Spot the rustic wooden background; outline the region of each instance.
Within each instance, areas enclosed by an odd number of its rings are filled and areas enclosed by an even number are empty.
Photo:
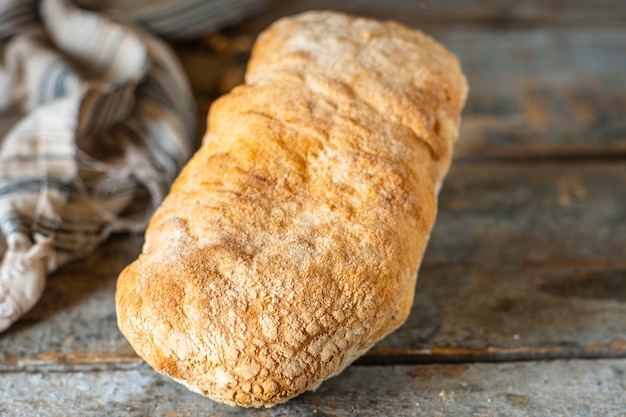
[[[202,116],[214,98],[240,81],[253,37],[276,18],[314,8],[331,8],[374,17],[395,19],[425,30],[459,55],[471,87],[455,162],[440,196],[440,212],[420,274],[413,311],[407,323],[339,376],[322,385],[321,389],[271,409],[247,410],[216,404],[151,371],[134,353],[116,328],[113,296],[118,272],[137,255],[143,239],[139,236],[115,236],[86,260],[69,265],[51,277],[42,302],[10,330],[0,335],[0,416],[300,416],[626,416],[626,3],[622,0],[433,1],[376,0],[276,0],[261,14],[237,26],[195,42],[174,45],[191,78]]]

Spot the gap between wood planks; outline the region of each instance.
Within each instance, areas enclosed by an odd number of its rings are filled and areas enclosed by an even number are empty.
[[[373,350],[355,362],[356,365],[397,365],[434,364],[487,363],[574,359],[621,359],[626,358],[626,342],[620,341],[615,341],[608,344],[597,344],[586,346],[545,346],[523,347],[498,347],[476,348],[452,347],[417,349],[404,349],[382,348]]]
[[[510,164],[514,163],[519,164],[548,163],[562,164],[571,163],[626,162],[626,149],[612,150],[609,152],[603,152],[595,150],[583,150],[571,152],[566,152],[560,151],[552,153],[552,152],[539,151],[535,153],[529,152],[522,154],[518,152],[505,153],[496,155],[466,155],[460,154],[454,158],[454,164],[482,163],[505,164]]]
[[[626,341],[615,341],[608,344],[596,344],[582,347],[562,346],[508,347],[469,348],[454,347],[411,349],[376,348],[354,362],[354,366],[411,365],[520,362],[552,360],[587,359],[626,359]],[[140,357],[132,353],[124,354],[66,354],[54,352],[47,352],[34,357],[18,358],[0,358],[0,373],[23,372],[83,372],[127,370],[149,367]]]

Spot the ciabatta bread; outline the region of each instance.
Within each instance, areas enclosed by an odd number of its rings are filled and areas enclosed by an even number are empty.
[[[148,227],[143,254],[120,274],[116,298],[119,326],[137,352],[157,370],[216,400],[242,406],[271,406],[317,386],[340,371],[406,320],[411,308],[418,268],[435,220],[437,191],[449,166],[467,88],[457,59],[430,37],[399,24],[346,16],[331,12],[310,12],[278,21],[259,37],[253,51],[245,84],[218,100],[210,110],[208,131],[198,152],[187,165]]]

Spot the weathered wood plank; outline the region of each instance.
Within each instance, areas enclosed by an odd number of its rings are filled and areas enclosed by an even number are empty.
[[[16,417],[34,416],[51,417],[79,416],[87,417],[104,415],[170,417],[203,415],[217,417],[244,416],[362,416],[470,416],[474,417],[575,416],[624,416],[626,400],[626,360],[600,360],[596,361],[563,361],[502,364],[474,364],[370,367],[352,366],[339,376],[324,383],[316,393],[307,393],[285,404],[269,409],[240,409],[221,405],[191,392],[145,367],[128,371],[82,373],[5,373],[0,380],[0,415]]]
[[[623,26],[626,13],[623,2],[619,0],[599,0],[592,3],[582,0],[552,0],[548,1],[532,0],[521,2],[510,2],[497,0],[475,1],[451,0],[442,1],[422,0],[346,0],[339,2],[331,0],[273,0],[262,14],[253,17],[243,24],[250,30],[258,31],[282,16],[294,14],[313,9],[332,9],[384,19],[392,19],[419,26],[448,26],[455,25],[505,28],[510,27],[547,26],[575,26],[579,27],[598,26]]]
[[[518,31],[503,31],[443,27],[430,29],[429,33],[447,46],[459,56],[470,85],[470,93],[463,120],[461,135],[456,151],[457,158],[473,158],[498,157],[521,158],[555,156],[561,157],[599,155],[605,156],[626,155],[626,71],[626,28],[571,29],[555,28]],[[205,114],[211,100],[230,89],[232,84],[242,80],[246,59],[244,46],[252,44],[252,37],[241,33],[230,37],[213,38],[201,47],[179,46],[179,54],[199,97],[201,113]],[[238,46],[240,53],[228,56],[213,56],[211,50],[238,50],[224,45],[230,41]]]
[[[416,289],[415,305],[407,324],[380,344],[366,360],[373,363],[460,360],[499,360],[527,358],[626,356],[626,245],[626,204],[626,165],[619,163],[546,164],[456,163],[441,193],[439,218],[429,244]],[[137,366],[138,360],[117,329],[114,308],[115,281],[119,271],[137,255],[142,242],[141,236],[116,236],[86,260],[68,265],[52,277],[41,302],[8,332],[0,335],[0,370],[56,370],[125,369]]]
[[[538,358],[567,358],[626,357],[626,284],[626,268],[613,270],[577,267],[556,269],[510,268],[485,269],[477,267],[445,268],[435,267],[422,270],[411,315],[405,325],[378,344],[364,361],[375,363],[388,362],[395,363],[479,361],[499,361]]]
[[[456,156],[483,157],[521,157],[571,155],[577,156],[626,154],[626,121],[622,116],[626,111],[626,73],[622,69],[626,64],[626,31],[622,29],[606,30],[557,29],[503,32],[476,30],[435,30],[430,33],[458,54],[469,81],[470,91]]]
[[[514,163],[506,161],[482,164],[457,162],[453,166],[440,195],[438,219],[424,261],[424,265],[439,266],[462,264],[480,268],[507,268],[525,266],[539,266],[543,268],[568,267],[573,268],[589,266],[602,267],[609,265],[622,268],[626,257],[626,204],[626,164],[620,161],[595,161],[564,163]]]

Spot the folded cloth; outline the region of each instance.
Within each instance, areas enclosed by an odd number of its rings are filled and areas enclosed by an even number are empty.
[[[42,293],[47,275],[68,261],[85,255],[115,231],[140,231],[145,227],[154,208],[159,204],[179,170],[191,154],[196,137],[196,108],[188,82],[174,54],[154,34],[172,38],[194,37],[234,21],[257,9],[264,2],[259,0],[139,0],[132,2],[115,0],[0,0],[0,48],[3,58],[0,68],[0,185],[0,331],[4,330],[36,303]]]

